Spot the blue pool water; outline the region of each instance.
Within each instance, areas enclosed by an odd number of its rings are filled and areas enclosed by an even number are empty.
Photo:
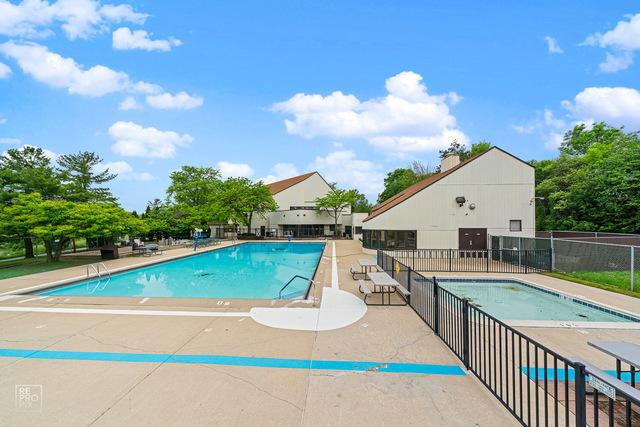
[[[283,285],[297,274],[312,279],[324,248],[324,243],[244,243],[239,245],[225,248],[112,275],[111,279],[89,280],[43,291],[38,295],[93,296],[155,297],[187,298],[232,298],[255,299],[276,299]],[[308,287],[308,281],[296,278],[283,293],[283,298],[292,299],[304,297]]]
[[[569,298],[561,294],[546,290],[514,280],[486,280],[464,279],[439,279],[438,284],[445,289],[462,298],[468,298],[472,303],[488,313],[502,320],[544,320],[567,321],[619,322],[635,322],[639,320],[625,314],[575,298]]]

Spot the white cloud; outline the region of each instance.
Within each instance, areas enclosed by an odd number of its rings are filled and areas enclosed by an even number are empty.
[[[130,22],[139,24],[143,23],[148,15],[134,12],[130,5],[123,4],[117,5],[105,5],[101,6],[99,1],[93,0],[60,0],[56,2],[50,2],[42,0],[24,0],[16,5],[6,0],[0,0],[0,34],[13,37],[31,38],[48,36],[53,32],[49,27],[56,23],[60,24],[61,28],[69,39],[87,38],[108,28],[109,24],[113,22]]]
[[[177,148],[185,146],[192,142],[193,138],[188,134],[182,134],[172,131],[164,131],[151,127],[144,127],[138,124],[131,122],[118,121],[109,127],[109,134],[116,141],[111,147],[114,152],[122,156],[131,157],[168,158],[175,156]]]
[[[114,31],[112,35],[112,44],[114,49],[121,50],[143,50],[152,51],[156,50],[161,51],[170,51],[172,47],[179,46],[183,43],[179,40],[174,38],[151,40],[151,34],[144,30],[132,30],[126,27],[121,27]]]
[[[236,177],[248,177],[252,176],[254,172],[252,168],[248,164],[242,163],[233,163],[225,161],[219,161],[217,164],[217,169],[219,169],[221,174],[223,178]]]
[[[142,106],[138,103],[134,97],[130,96],[128,96],[120,103],[118,108],[123,111],[134,110],[138,110],[142,109]]]
[[[588,87],[578,93],[572,101],[562,101],[562,106],[567,109],[575,120],[582,122],[597,122],[602,121],[614,126],[624,126],[631,131],[640,130],[640,91],[632,88],[622,87]]]
[[[12,72],[11,68],[7,65],[3,63],[0,62],[0,79],[5,79],[10,77],[12,73]]]
[[[87,69],[72,58],[66,58],[56,53],[50,52],[46,46],[30,42],[18,42],[11,41],[0,44],[0,52],[15,60],[24,73],[43,83],[55,88],[67,89],[68,93],[92,97],[98,97],[113,93],[124,92],[148,95],[156,108],[177,108],[188,109],[197,107],[203,103],[203,98],[193,97],[184,92],[173,95],[166,93],[156,96],[152,95],[162,93],[163,88],[159,85],[143,81],[132,81],[126,72],[117,71],[102,65],[96,65]]]
[[[564,53],[564,52],[559,45],[556,39],[550,36],[545,36],[545,41],[547,42],[548,52],[551,54],[560,54]]]
[[[595,46],[607,49],[611,49],[615,53],[607,53],[606,61],[600,64],[600,70],[604,72],[616,72],[628,68],[633,62],[633,51],[640,49],[640,13],[628,16],[626,20],[619,21],[613,29],[608,31],[603,34],[599,32],[589,35],[583,43],[584,45]]]
[[[370,161],[358,159],[353,151],[349,150],[337,150],[327,154],[325,157],[317,156],[308,168],[311,170],[317,170],[329,182],[337,182],[339,187],[350,189],[355,188],[362,192],[369,197],[375,197],[383,188],[384,173],[380,171],[380,166]]]
[[[65,58],[55,53],[50,52],[45,46],[33,43],[18,43],[10,41],[0,45],[0,52],[16,60],[21,69],[35,79],[52,87],[67,89],[69,93],[95,97],[124,90],[130,85],[129,77],[126,73],[113,70],[102,65],[97,65],[85,70],[82,66],[70,58]]]
[[[21,144],[21,140],[17,138],[6,138],[2,137],[1,139],[0,137],[0,144],[7,145],[17,145]]]
[[[272,167],[270,171],[271,173],[264,177],[257,180],[262,182],[267,184],[300,175],[300,173],[294,165],[290,163],[277,163]]]
[[[546,148],[554,150],[558,148],[562,142],[566,131],[582,123],[588,127],[597,122],[604,122],[612,126],[619,127],[623,126],[630,131],[640,131],[640,91],[632,88],[622,87],[588,87],[577,94],[573,100],[565,100],[560,103],[566,111],[566,119],[556,118],[551,110],[546,109],[532,122],[522,125],[513,125],[514,130],[519,133],[537,133],[544,142]]]
[[[134,181],[151,181],[154,177],[150,173],[146,172],[138,172],[128,163],[124,161],[115,161],[113,162],[105,162],[97,165],[96,169],[99,171],[103,171],[108,169],[110,173],[114,173],[117,174],[117,180]]]
[[[622,51],[614,54],[607,52],[605,61],[599,64],[600,71],[607,73],[614,73],[626,69],[632,65],[634,58],[633,52],[629,51]]]
[[[388,78],[385,83],[388,94],[384,97],[360,101],[356,96],[336,91],[327,96],[299,93],[286,101],[274,104],[272,110],[280,113],[293,115],[293,120],[284,120],[288,132],[308,138],[323,136],[339,139],[355,138],[364,139],[377,147],[397,153],[424,151],[434,151],[448,146],[455,139],[464,144],[469,140],[458,127],[455,118],[450,112],[449,107],[460,101],[461,97],[454,92],[438,95],[430,95],[419,74],[407,71]]]
[[[129,22],[141,25],[145,23],[148,14],[139,13],[134,11],[130,5],[126,4],[115,5],[111,4],[106,4],[101,7],[100,10],[101,15],[112,22],[116,23],[125,22]]]
[[[524,134],[531,134],[536,133],[544,142],[546,148],[553,150],[558,148],[562,140],[567,124],[565,120],[560,118],[556,118],[550,109],[546,109],[537,113],[537,117],[531,122],[521,125],[512,125],[512,127],[517,133]]]
[[[166,92],[156,95],[150,95],[146,97],[146,102],[152,107],[158,109],[182,109],[187,110],[196,108],[202,105],[204,101],[201,97],[189,95],[187,92],[180,92],[174,95]]]
[[[155,94],[162,92],[162,87],[156,84],[146,82],[142,81],[139,81],[131,85],[131,90],[134,92],[148,95]]]

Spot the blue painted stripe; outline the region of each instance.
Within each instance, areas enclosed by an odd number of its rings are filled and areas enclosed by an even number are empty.
[[[556,379],[559,381],[565,381],[565,373],[564,369],[557,369],[557,378],[554,374],[554,369],[550,368],[546,369],[546,373],[544,368],[537,368],[537,376],[538,380],[544,380],[546,375],[546,379],[552,381]],[[536,368],[532,367],[522,367],[522,373],[533,380],[536,380]],[[621,372],[621,380],[624,382],[631,382],[631,372]],[[567,372],[567,377],[569,381],[575,381],[575,373],[573,368],[569,368]],[[614,377],[617,375],[615,370],[604,370],[602,371]],[[636,382],[640,382],[640,372],[635,372],[635,378]]]
[[[409,363],[357,361],[319,360],[253,357],[239,356],[172,354],[95,352],[82,352],[17,349],[0,349],[0,357],[59,360],[104,361],[118,362],[149,363],[201,364],[235,366],[244,366],[270,368],[328,370],[351,371],[365,371],[374,370],[379,372],[424,374],[433,375],[451,375],[458,376],[465,375],[464,369],[455,365],[444,365]]]

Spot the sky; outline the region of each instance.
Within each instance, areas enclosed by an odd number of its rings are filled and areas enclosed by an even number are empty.
[[[565,131],[577,124],[601,121],[633,131],[640,130],[640,57],[640,4],[630,1],[397,1],[159,1],[36,0],[14,1],[0,0],[0,152],[26,145],[42,147],[51,157],[90,149],[103,157],[102,166],[120,175],[110,186],[124,208],[141,212],[149,200],[164,198],[170,173],[184,165],[216,167],[225,176],[244,176],[269,182],[314,170],[344,188],[357,188],[374,201],[388,172],[417,159],[434,168],[439,162],[437,152],[456,140],[467,145],[485,139],[525,160],[554,158]]]

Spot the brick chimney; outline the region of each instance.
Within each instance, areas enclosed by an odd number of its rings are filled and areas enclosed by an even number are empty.
[[[459,154],[454,153],[450,153],[445,157],[441,160],[441,172],[444,172],[454,167],[460,163],[460,158]]]

